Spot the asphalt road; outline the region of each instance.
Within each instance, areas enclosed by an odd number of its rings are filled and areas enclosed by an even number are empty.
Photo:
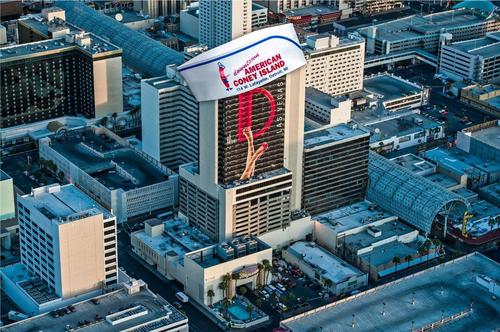
[[[130,276],[145,281],[153,292],[158,294],[171,303],[179,300],[175,297],[175,293],[183,290],[182,285],[174,281],[166,281],[161,279],[137,261],[129,254],[127,249],[129,242],[127,233],[122,230],[119,236],[119,246],[118,255],[119,266],[124,268]],[[183,308],[182,309],[188,317],[189,321],[189,330],[195,332],[221,331],[221,329],[190,303],[182,303]]]

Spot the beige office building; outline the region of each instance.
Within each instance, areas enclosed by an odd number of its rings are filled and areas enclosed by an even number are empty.
[[[91,291],[102,289],[106,286],[117,283],[116,217],[100,206],[73,185],[66,185],[62,186],[55,184],[33,189],[30,195],[18,196],[18,211],[20,234],[21,263],[33,274],[37,276],[62,299],[78,296]]]
[[[307,37],[304,49],[304,54],[307,61],[306,72],[306,87],[312,87],[330,95],[335,96],[341,95],[356,91],[362,90],[363,86],[363,76],[364,62],[365,44],[363,39],[352,35],[340,38],[333,35],[323,34],[319,34]]]

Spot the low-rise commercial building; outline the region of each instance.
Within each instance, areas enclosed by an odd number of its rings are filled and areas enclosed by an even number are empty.
[[[400,222],[396,221],[391,221],[376,226],[372,225],[357,233],[348,235],[342,239],[339,250],[344,258],[368,274],[372,280],[377,280],[393,273],[434,258],[441,254],[440,249],[436,248],[423,237],[419,235],[419,231]]]
[[[435,141],[444,138],[445,134],[443,126],[436,121],[431,120],[417,113],[411,113],[411,114],[382,121],[373,123],[365,126],[372,133],[370,139],[370,147],[375,151],[381,153],[385,153],[419,145]]]
[[[429,90],[420,85],[391,74],[385,73],[365,77],[363,83],[364,89],[370,96],[371,101],[368,101],[370,108],[376,108],[378,107],[391,112],[407,109],[414,109],[426,104],[429,97]]]
[[[398,217],[384,210],[375,204],[365,200],[347,206],[329,211],[312,217],[314,224],[314,237],[316,242],[325,248],[337,255],[342,255],[342,248],[343,238],[349,235],[358,233],[370,226],[378,226],[390,222],[396,222]]]
[[[335,96],[341,95],[356,91],[362,90],[363,86],[363,72],[364,64],[365,44],[363,39],[354,35],[350,35],[347,37],[338,37],[333,35],[323,34],[319,34],[306,37],[306,43],[303,48],[304,54],[307,61],[306,70],[306,87],[312,87],[330,95]]]
[[[216,244],[206,235],[196,228],[187,225],[185,220],[180,218],[164,222],[155,218],[145,222],[145,230],[131,233],[131,243],[135,253],[168,279],[175,280],[184,285],[185,292],[200,304],[206,305],[220,301],[225,297],[232,298],[235,294],[236,286],[247,285],[252,289],[264,284],[264,272],[256,267],[265,259],[272,262],[271,247],[259,239],[247,236]],[[226,274],[230,276],[226,289],[220,289],[219,285]],[[214,290],[215,296],[208,296],[208,290]]]
[[[296,266],[310,278],[318,280],[330,291],[336,296],[340,296],[367,285],[368,281],[367,275],[320,247],[314,243],[300,242],[296,242],[286,250],[282,252],[283,259]]]
[[[4,331],[15,332],[37,330],[53,330],[57,325],[68,330],[97,331],[107,332],[130,331],[188,332],[188,318],[160,296],[153,293],[148,289],[146,284],[141,280],[131,279],[122,284],[122,288],[100,296],[70,306],[71,313],[60,316],[48,313],[37,316],[3,327]]]
[[[131,234],[131,244],[134,252],[160,273],[170,280],[175,279],[183,282],[184,278],[183,272],[184,260],[185,254],[214,244],[209,237],[197,229],[193,227],[188,226],[185,220],[179,219],[165,221],[157,219],[151,219],[144,222],[145,229]]]
[[[488,32],[498,31],[500,27],[500,20],[494,15],[485,15],[479,10],[465,8],[461,9],[443,11],[423,16],[417,15],[413,15],[383,23],[361,28],[357,30],[362,36],[366,38],[366,48],[368,54],[388,54],[400,51],[406,51],[418,48],[433,53],[437,53],[440,43],[441,35],[449,33],[452,37],[451,41],[460,41],[482,37]]]
[[[149,155],[135,149],[125,140],[103,127],[87,127],[82,129],[70,131],[65,134],[40,140],[39,145],[40,159],[51,160],[55,165],[55,173],[59,173],[69,182],[77,185],[117,216],[118,222],[122,222],[131,217],[152,213],[157,210],[175,206],[177,201],[177,194],[178,176]]]
[[[307,119],[316,122],[321,125],[335,125],[349,122],[351,119],[351,100],[345,96],[334,97],[315,88],[310,87],[306,88],[305,103],[305,115]]]
[[[363,200],[367,183],[368,175],[369,132],[353,123],[323,127],[319,129],[306,132],[304,136],[304,145],[302,199],[302,207],[311,214],[316,214],[339,207]]]
[[[495,117],[500,117],[500,89],[497,85],[493,85],[489,84],[484,86],[476,85],[465,87],[460,90],[460,101],[472,106],[480,109],[486,112]]]
[[[496,262],[477,252],[470,254],[406,277],[377,287],[344,299],[282,321],[280,326],[287,331],[301,331],[312,329],[338,331],[350,329],[365,330],[373,329],[402,331],[407,330],[424,330],[438,327],[444,331],[470,331],[474,329],[487,331],[496,329],[500,322],[500,318],[496,314],[497,302],[493,296],[495,284],[493,280],[497,276],[500,265]]]
[[[236,294],[236,288],[243,285],[253,290],[259,286],[271,282],[270,277],[266,281],[264,270],[260,267],[265,259],[272,263],[272,248],[262,241],[257,238],[249,236],[235,238],[229,242],[225,242],[202,249],[186,254],[184,263],[185,271],[185,278],[183,281],[186,293],[199,303],[207,305],[213,301],[214,303],[221,300],[225,297],[230,299]],[[227,280],[225,289],[220,289],[218,285],[226,279]],[[212,290],[215,294],[212,298],[208,295],[208,290]]]
[[[442,45],[440,52],[439,65],[439,72],[454,80],[462,80],[466,79],[484,83],[495,82],[500,81],[500,56],[498,49],[500,46],[500,32],[489,32],[486,36],[481,38]]]
[[[55,184],[33,189],[31,194],[18,197],[18,210],[21,263],[6,267],[1,272],[3,288],[9,297],[27,314],[34,315],[92,296],[106,288],[116,284],[118,280],[118,270],[116,240],[116,217],[74,186],[70,184],[62,186]]]
[[[467,187],[467,175],[463,174],[459,175],[441,170],[438,166],[420,157],[413,154],[406,154],[390,159],[395,163],[413,172],[414,174],[422,176],[431,181],[451,191],[455,191]]]

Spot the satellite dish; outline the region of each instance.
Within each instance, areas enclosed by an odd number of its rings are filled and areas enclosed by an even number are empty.
[[[121,13],[117,13],[115,16],[115,19],[120,22],[123,20],[123,15]]]
[[[375,128],[374,132],[377,134],[380,134],[381,130],[379,128]]]

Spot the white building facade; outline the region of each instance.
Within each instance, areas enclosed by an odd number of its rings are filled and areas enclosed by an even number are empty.
[[[191,93],[189,89],[174,68],[168,68],[167,76],[141,80],[141,100],[142,110],[141,114],[143,151],[175,172],[181,164],[198,161],[198,116],[199,104]]]
[[[306,87],[313,87],[325,93],[335,96],[345,94],[363,89],[363,77],[365,46],[364,40],[353,35],[341,39],[332,35],[315,35],[307,38],[307,45],[304,49],[304,54],[307,61],[306,72]]]
[[[252,0],[241,0],[237,1],[225,0],[216,1],[208,0],[199,0],[199,39],[200,43],[204,44],[211,48],[221,45],[243,35],[251,32],[252,26]]]

